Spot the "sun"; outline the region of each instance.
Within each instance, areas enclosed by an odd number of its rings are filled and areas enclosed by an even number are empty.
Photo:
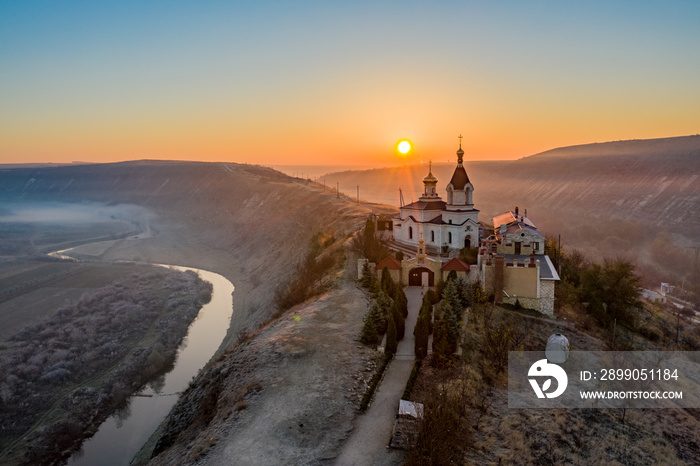
[[[406,154],[407,153],[411,150],[411,146],[410,142],[406,140],[401,140],[398,145],[398,149],[402,154]]]

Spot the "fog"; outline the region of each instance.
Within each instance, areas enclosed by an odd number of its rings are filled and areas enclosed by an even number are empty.
[[[54,202],[35,202],[0,202],[0,223],[55,223],[86,224],[114,220],[130,222],[148,220],[152,215],[148,209],[132,204],[126,204],[108,205],[103,203],[89,202],[74,203]]]

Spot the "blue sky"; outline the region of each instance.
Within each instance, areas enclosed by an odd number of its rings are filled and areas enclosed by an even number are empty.
[[[260,2],[245,4],[224,2],[34,2],[0,1],[0,163],[161,158],[244,161],[262,163],[319,163],[330,158],[363,165],[401,162],[392,149],[399,138],[410,138],[416,146],[416,157],[453,157],[457,134],[464,133],[467,153],[477,159],[520,157],[557,146],[619,139],[673,136],[700,133],[700,60],[696,59],[700,42],[700,2],[303,2]]]

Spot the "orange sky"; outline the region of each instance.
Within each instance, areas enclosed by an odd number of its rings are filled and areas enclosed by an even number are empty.
[[[688,135],[700,132],[700,64],[692,58],[700,35],[694,21],[700,7],[685,3],[630,2],[612,6],[603,1],[564,7],[536,1],[530,4],[477,5],[449,2],[438,5],[412,5],[400,11],[394,3],[333,5],[302,2],[296,5],[208,6],[131,3],[84,8],[77,2],[59,6],[48,1],[39,8],[7,1],[0,5],[0,17],[6,18],[0,37],[0,163],[93,161],[98,162],[148,158],[243,162],[266,164],[388,165],[428,160],[453,161],[461,132],[466,160],[513,159],[561,146],[595,142]],[[408,159],[398,157],[393,147],[401,138],[409,138],[416,148]]]

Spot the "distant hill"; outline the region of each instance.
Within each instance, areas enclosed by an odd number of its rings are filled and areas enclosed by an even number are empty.
[[[677,156],[696,155],[700,154],[700,135],[638,140],[628,140],[600,143],[595,143],[563,147],[549,150],[521,159],[530,161],[551,158],[571,158],[613,156],[633,156],[638,157],[664,155],[669,156]]]

